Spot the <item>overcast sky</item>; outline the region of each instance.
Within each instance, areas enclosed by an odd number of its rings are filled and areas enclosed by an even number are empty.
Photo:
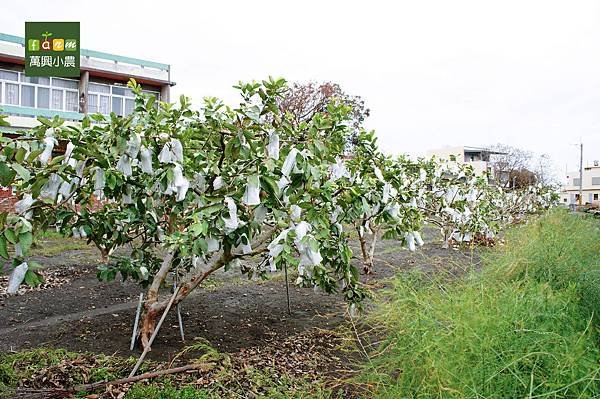
[[[347,92],[362,96],[372,112],[366,127],[376,130],[382,150],[391,154],[408,153],[422,156],[428,149],[449,145],[483,146],[499,142],[550,155],[559,174],[578,168],[578,148],[572,144],[584,140],[584,164],[600,158],[600,1],[482,1],[407,1],[401,2],[353,1],[175,1],[3,1],[0,7],[0,32],[24,36],[24,21],[81,21],[81,47],[172,64],[175,95],[186,94],[197,103],[205,96],[218,96],[233,104],[237,99],[231,86],[239,80],[262,79],[270,75],[284,77],[290,81],[337,81]]]

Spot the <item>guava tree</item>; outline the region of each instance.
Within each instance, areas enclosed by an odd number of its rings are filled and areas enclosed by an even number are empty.
[[[416,206],[417,190],[408,177],[419,166],[402,157],[397,159],[384,155],[377,146],[375,133],[362,130],[355,135],[350,155],[344,163],[335,169],[345,171],[339,174],[339,181],[349,185],[348,194],[336,200],[336,207],[346,223],[353,226],[357,233],[362,255],[364,272],[368,274],[372,272],[375,247],[378,237],[382,236],[387,239],[395,239],[407,244],[410,250],[415,250],[415,241],[421,246],[423,242],[418,231],[421,226],[421,213]]]
[[[446,160],[431,159],[423,164],[426,176],[422,181],[423,202],[420,203],[426,222],[438,226],[442,235],[444,248],[448,248],[451,240],[459,242],[473,242],[477,240],[492,240],[497,233],[508,225],[522,219],[527,215],[545,210],[556,204],[557,195],[554,188],[538,185],[516,190],[508,191],[489,182],[487,175],[477,175],[470,165]]]
[[[421,206],[427,222],[436,226],[440,229],[444,248],[448,248],[451,240],[460,241],[471,241],[479,236],[491,237],[498,228],[493,221],[494,208],[489,205],[487,193],[490,189],[496,189],[489,186],[486,176],[477,176],[470,165],[445,160],[431,159],[423,166],[425,177],[421,180],[424,196]]]
[[[512,223],[521,220],[528,214],[536,213],[547,209],[557,204],[558,196],[555,190],[551,187],[538,184],[521,189],[510,191],[503,196],[503,201],[499,204],[504,214],[509,216],[505,223]]]
[[[242,273],[254,275],[286,266],[298,269],[298,285],[317,286],[328,293],[341,292],[349,303],[357,304],[366,296],[358,281],[358,271],[349,263],[352,256],[343,227],[329,217],[335,198],[344,195],[349,187],[341,186],[331,179],[330,170],[344,154],[348,133],[349,106],[335,101],[330,102],[325,112],[315,114],[310,120],[295,125],[276,105],[287,87],[284,79],[271,79],[262,82],[237,85],[242,100],[238,107],[230,107],[215,98],[207,98],[199,111],[194,111],[184,96],[177,105],[162,103],[154,108],[154,97],[145,98],[134,81],[129,85],[136,93],[135,111],[127,117],[105,117],[98,115],[83,120],[81,126],[63,126],[61,119],[40,119],[41,125],[22,134],[18,139],[2,138],[2,185],[15,187],[20,200],[13,216],[3,214],[0,226],[0,243],[0,255],[13,258],[13,267],[25,263],[33,232],[57,226],[63,234],[84,237],[99,248],[106,262],[100,269],[99,277],[109,280],[121,276],[138,280],[148,286],[141,329],[141,343],[145,346],[169,300],[159,294],[171,272],[182,278],[173,304],[181,302],[217,269],[239,267]],[[65,145],[65,154],[52,157],[53,149]],[[125,246],[132,249],[126,256],[115,250]],[[239,261],[253,257],[252,267]]]

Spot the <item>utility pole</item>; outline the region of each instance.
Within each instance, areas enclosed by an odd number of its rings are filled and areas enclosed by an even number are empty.
[[[583,142],[580,142],[580,167],[579,171],[580,173],[579,180],[580,178],[579,185],[579,203],[580,207],[582,205],[583,191]]]

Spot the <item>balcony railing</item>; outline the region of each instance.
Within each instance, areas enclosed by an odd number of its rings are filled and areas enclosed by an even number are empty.
[[[93,50],[81,49],[79,54],[83,57],[92,58],[111,61],[117,63],[122,63],[137,66],[152,68],[164,71],[170,71],[170,65],[136,58],[117,55]],[[23,46],[25,45],[25,40],[23,37],[1,33],[0,34],[0,41],[14,43]]]

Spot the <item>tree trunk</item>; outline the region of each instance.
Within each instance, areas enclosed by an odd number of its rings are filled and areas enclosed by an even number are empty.
[[[144,349],[148,346],[149,340],[154,331],[158,320],[166,308],[170,298],[159,299],[159,289],[169,270],[174,256],[170,254],[165,259],[158,272],[155,276],[152,284],[148,290],[147,298],[144,304],[144,313],[142,317],[140,332],[141,342]],[[189,273],[180,287],[178,293],[173,302],[173,308],[182,301],[203,281],[212,273],[222,267],[233,258],[231,253],[224,253],[219,257],[204,267]]]
[[[183,279],[172,305],[174,307],[188,296],[203,281],[214,272],[224,266],[235,258],[239,258],[245,256],[251,256],[266,250],[268,240],[276,230],[276,226],[261,234],[252,244],[253,252],[246,254],[239,254],[232,253],[231,248],[226,249],[221,252],[214,255],[213,258],[199,268],[190,270]],[[161,301],[159,297],[159,290],[167,275],[171,267],[175,254],[169,253],[164,259],[159,270],[156,274],[146,296],[146,300],[144,303],[144,312],[141,322],[140,334],[142,346],[144,349],[148,346],[149,340],[154,331],[158,320],[166,308],[169,302],[169,298],[166,298]]]
[[[174,257],[174,253],[168,253],[164,259],[159,270],[154,277],[152,283],[148,289],[144,303],[144,311],[142,318],[140,332],[141,342],[144,349],[148,344],[149,339],[153,332],[158,318],[166,306],[166,303],[163,304],[159,302],[159,293],[160,287],[164,281],[170,269]]]
[[[373,233],[373,237],[370,245],[363,233],[362,237],[359,230],[359,238],[361,250],[363,258],[363,269],[364,273],[368,275],[373,273],[373,261],[377,236],[379,229],[376,229]]]
[[[451,235],[448,228],[442,228],[443,241],[442,248],[444,249],[448,249],[449,247],[450,237]]]
[[[376,245],[377,237],[377,236],[379,232],[379,228],[377,228],[373,233],[373,237],[370,245],[369,252],[369,267],[370,271],[368,274],[372,274],[373,264],[374,254]]]
[[[363,272],[366,274],[371,274],[372,272],[372,259],[369,258],[369,253],[367,241],[365,237],[364,236],[364,232],[362,236],[361,233],[359,229],[357,229],[359,234],[358,233],[363,261]]]

